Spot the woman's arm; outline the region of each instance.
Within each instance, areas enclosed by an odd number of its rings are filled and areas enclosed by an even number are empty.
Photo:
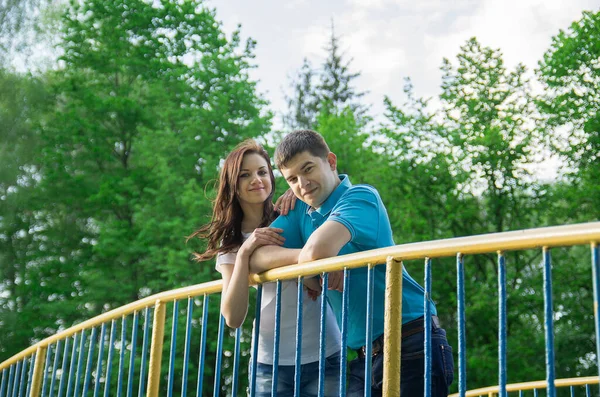
[[[286,248],[275,245],[268,245],[256,249],[249,259],[249,268],[251,273],[257,274],[275,268],[298,263],[298,257],[302,249],[296,249]]]
[[[223,288],[221,302],[221,312],[225,319],[226,324],[232,328],[239,328],[243,323],[247,314],[249,297],[249,284],[248,277],[249,273],[248,266],[248,260],[249,256],[246,250],[240,250],[236,256],[236,260],[234,264],[225,264],[221,265],[221,270],[223,281]]]
[[[235,328],[241,326],[247,314],[248,307],[249,275],[249,260],[251,255],[258,248],[268,244],[283,245],[284,239],[280,234],[283,230],[276,228],[257,228],[240,247],[236,256],[236,260],[234,266],[228,265],[222,268],[223,286],[221,305],[221,312],[225,319],[228,326]]]

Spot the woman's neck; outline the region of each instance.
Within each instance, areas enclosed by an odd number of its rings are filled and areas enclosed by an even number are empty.
[[[257,204],[240,203],[242,208],[243,216],[241,227],[242,227],[242,232],[251,233],[255,229],[259,227],[263,219],[264,209],[263,203]]]

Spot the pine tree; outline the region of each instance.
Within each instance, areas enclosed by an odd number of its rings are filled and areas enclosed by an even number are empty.
[[[336,36],[333,21],[332,21],[331,32],[328,43],[324,48],[327,56],[319,69],[313,69],[309,61],[305,58],[302,66],[290,83],[292,95],[286,96],[288,109],[283,116],[283,121],[286,128],[291,129],[300,129],[304,128],[317,129],[317,119],[321,113],[342,115],[348,108],[353,115],[357,124],[363,126],[367,120],[366,113],[368,109],[360,100],[366,92],[357,92],[353,82],[360,76],[360,72],[351,72],[352,59],[347,60],[346,53],[340,49],[340,37]]]
[[[286,96],[288,109],[288,113],[283,115],[283,119],[284,125],[293,130],[298,129],[315,129],[316,118],[318,111],[319,104],[314,85],[315,73],[309,61],[305,58],[302,66],[297,75],[291,82],[291,86],[293,90],[293,96]]]
[[[320,106],[319,110],[324,107],[329,107],[332,112],[341,112],[348,106],[357,118],[362,117],[366,111],[366,107],[359,102],[359,99],[365,95],[365,92],[357,92],[353,85],[354,81],[361,75],[360,72],[351,72],[351,64],[353,59],[346,60],[346,53],[340,49],[340,37],[336,36],[334,24],[332,19],[331,26],[331,33],[325,49],[327,57],[322,66],[320,77],[320,81],[316,88],[317,95]]]

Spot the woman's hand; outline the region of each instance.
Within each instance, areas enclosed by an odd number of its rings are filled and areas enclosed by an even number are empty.
[[[274,208],[277,212],[278,210],[281,215],[287,215],[289,211],[294,209],[297,198],[294,194],[291,189],[289,189],[276,200]]]
[[[239,252],[249,256],[258,248],[265,245],[283,245],[285,238],[281,234],[284,230],[279,228],[264,227],[255,229],[253,233],[247,238],[240,248]]]

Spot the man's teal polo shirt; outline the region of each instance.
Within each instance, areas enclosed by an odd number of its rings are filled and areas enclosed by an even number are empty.
[[[351,239],[340,251],[338,255],[342,255],[395,245],[393,240],[391,227],[386,210],[376,189],[367,185],[352,185],[347,175],[340,175],[341,182],[319,209],[314,210],[305,203],[298,201],[294,209],[285,216],[278,217],[271,226],[284,230],[285,248],[302,248],[312,233],[326,221],[335,221],[344,225],[350,231]],[[348,336],[347,343],[350,348],[357,349],[365,345],[366,323],[366,297],[368,277],[366,268],[352,269],[350,275],[348,323]],[[404,269],[403,274],[402,318],[404,323],[418,318],[424,315],[424,290]],[[384,333],[385,264],[374,269],[373,340]],[[338,322],[341,325],[342,294],[338,291],[329,290],[327,295]],[[432,314],[437,314],[432,302]]]

